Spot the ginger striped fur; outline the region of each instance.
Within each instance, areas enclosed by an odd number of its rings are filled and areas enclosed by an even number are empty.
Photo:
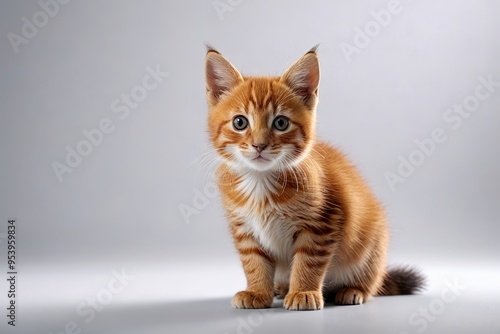
[[[325,298],[331,298],[335,303],[347,305],[363,303],[375,295],[408,294],[419,290],[423,284],[423,277],[412,268],[400,268],[387,272],[386,258],[389,236],[384,210],[354,166],[342,153],[317,138],[315,132],[320,72],[316,48],[309,51],[279,77],[243,77],[238,70],[217,51],[209,46],[206,58],[206,91],[209,110],[208,127],[210,140],[221,161],[217,171],[217,180],[230,228],[247,280],[247,288],[233,296],[232,305],[237,308],[270,308],[275,296],[283,298],[283,307],[290,310],[317,310],[323,308]]]

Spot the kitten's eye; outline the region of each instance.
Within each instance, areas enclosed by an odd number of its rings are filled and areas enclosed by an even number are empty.
[[[248,120],[243,116],[236,116],[233,120],[233,125],[234,129],[240,131],[246,129],[248,125]]]
[[[288,129],[289,125],[289,120],[287,117],[283,116],[279,116],[277,117],[276,117],[273,123],[274,128],[280,131],[284,131]]]

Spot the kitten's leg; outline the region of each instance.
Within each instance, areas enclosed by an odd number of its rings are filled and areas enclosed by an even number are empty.
[[[241,234],[233,233],[235,244],[240,256],[247,281],[247,289],[239,292],[233,297],[232,303],[233,307],[238,308],[252,309],[259,308],[266,308],[271,307],[274,295],[274,261],[260,246],[253,236],[247,233]]]
[[[355,305],[362,304],[367,301],[381,289],[386,271],[386,237],[383,236],[378,239],[376,244],[372,245],[371,248],[365,248],[363,256],[365,260],[357,264],[344,263],[343,265],[337,266],[336,271],[338,277],[342,277],[344,281],[337,284],[342,287],[336,294],[334,300],[336,304],[343,305]],[[345,250],[338,250],[341,252],[348,252]]]
[[[279,299],[283,299],[288,294],[289,288],[289,284],[287,283],[278,282],[276,283],[275,284],[275,296]]]
[[[289,290],[290,270],[290,265],[291,259],[290,262],[284,261],[278,261],[276,264],[275,278],[274,276],[275,283],[274,286],[275,294],[279,299],[283,299],[287,295]]]
[[[286,309],[293,310],[315,310],[322,309],[324,304],[322,292],[323,281],[325,277],[328,265],[332,255],[333,251],[332,243],[327,236],[320,235],[313,228],[311,231],[303,230],[297,237],[295,243],[295,252],[292,269],[290,284],[290,290],[284,301],[283,305]]]
[[[336,293],[335,299],[335,303],[339,305],[359,305],[363,303],[364,303],[366,296],[365,298],[366,293],[359,289],[355,288],[343,288]]]

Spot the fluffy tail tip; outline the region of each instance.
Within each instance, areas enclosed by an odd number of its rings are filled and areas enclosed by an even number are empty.
[[[397,267],[388,269],[383,284],[382,288],[381,295],[404,295],[413,294],[424,290],[426,282],[426,278],[418,269],[410,267]]]

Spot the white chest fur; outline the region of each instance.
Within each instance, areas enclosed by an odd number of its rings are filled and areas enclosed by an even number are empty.
[[[284,217],[282,213],[283,209],[278,206],[273,200],[273,194],[277,194],[280,190],[275,180],[275,175],[268,173],[247,173],[238,185],[238,190],[242,191],[249,199],[245,205],[239,211],[240,216],[246,222],[245,227],[247,231],[251,232],[265,250],[271,253],[278,261],[290,262],[293,254],[292,250],[293,236],[296,230],[294,222]]]

